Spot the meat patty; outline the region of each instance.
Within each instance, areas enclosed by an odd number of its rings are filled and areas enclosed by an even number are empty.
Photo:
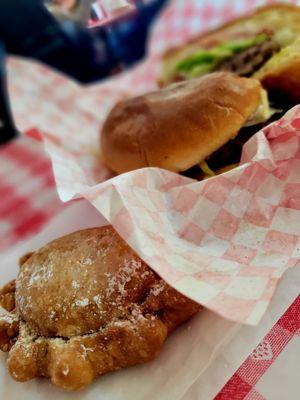
[[[233,55],[231,58],[227,59],[219,64],[216,69],[219,71],[227,71],[239,74],[237,75],[248,77],[252,75],[259,69],[272,57],[274,53],[280,50],[280,46],[271,38],[269,36],[266,40],[251,47],[239,53]]]
[[[290,106],[286,106],[279,111],[272,115],[272,117],[266,122],[251,126],[242,128],[236,137],[228,142],[209,156],[205,161],[208,163],[210,169],[216,172],[230,165],[239,164],[241,157],[242,149],[245,143],[256,133],[265,126],[271,123],[280,118],[286,113]],[[201,180],[206,176],[199,166],[200,165],[196,165],[188,170],[182,172],[182,176],[183,175],[194,179]]]

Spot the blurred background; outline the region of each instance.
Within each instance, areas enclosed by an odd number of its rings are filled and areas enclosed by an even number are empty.
[[[7,55],[14,55],[36,60],[55,69],[82,84],[96,82],[129,68],[144,57],[146,49],[149,30],[154,19],[166,4],[168,0],[40,0],[2,0],[0,16],[0,119],[2,123],[0,127],[0,143],[5,143],[19,135],[10,110],[7,88],[5,68]]]

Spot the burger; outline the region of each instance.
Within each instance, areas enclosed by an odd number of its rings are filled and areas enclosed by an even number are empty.
[[[214,30],[193,39],[188,43],[170,50],[164,55],[162,73],[160,79],[161,85],[166,85],[171,82],[198,77],[216,71],[229,71],[245,77],[253,77],[259,80],[269,93],[271,100],[274,95],[278,99],[300,101],[300,7],[290,4],[275,4],[258,9],[252,14],[232,21]]]
[[[171,50],[162,57],[162,73],[159,80],[161,90],[118,103],[111,111],[105,123],[101,137],[101,144],[104,160],[109,168],[117,173],[121,173],[144,167],[159,167],[195,178],[202,179],[224,172],[234,167],[239,163],[243,145],[250,137],[265,125],[279,117],[300,100],[300,7],[288,4],[276,4],[259,9],[251,15],[237,19],[215,30],[193,39],[189,43]]]
[[[159,167],[175,172],[182,173],[190,177],[201,179],[224,171],[235,166],[239,161],[243,145],[258,128],[263,123],[270,118],[272,111],[269,106],[267,95],[259,81],[251,78],[246,78],[227,72],[217,72],[211,74],[170,85],[163,89],[130,99],[119,102],[111,111],[104,125],[101,136],[102,155],[107,166],[118,174],[145,167]]]

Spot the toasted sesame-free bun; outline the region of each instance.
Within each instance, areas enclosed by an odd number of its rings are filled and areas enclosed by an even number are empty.
[[[218,72],[188,81],[178,83],[158,91],[120,102],[111,111],[104,125],[101,137],[102,154],[108,167],[117,173],[121,173],[144,167],[159,167],[176,172],[184,171],[202,161],[211,154],[237,135],[247,119],[255,112],[260,103],[261,86],[257,80],[239,77],[230,73]]]
[[[251,14],[240,18],[235,19],[216,29],[205,33],[180,46],[171,49],[166,52],[163,57],[162,73],[159,79],[160,84],[163,86],[175,80],[174,71],[174,67],[179,61],[196,52],[200,49],[208,49],[227,41],[253,37],[262,32],[268,32],[272,33],[274,40],[281,46],[281,50],[270,58],[263,67],[254,74],[255,78],[260,80],[266,89],[272,91],[276,91],[296,101],[300,101],[300,57],[299,53],[300,45],[300,8],[295,5],[282,3],[270,5],[260,8]]]

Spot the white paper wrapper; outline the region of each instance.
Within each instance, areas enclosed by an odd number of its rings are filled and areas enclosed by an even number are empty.
[[[253,137],[244,148],[241,165],[232,171],[200,183],[156,168],[147,168],[129,173],[107,180],[112,175],[101,162],[99,143],[99,132],[109,110],[117,100],[149,90],[155,86],[158,72],[160,51],[180,40],[184,40],[198,29],[190,21],[201,15],[201,2],[175,0],[164,13],[153,30],[149,59],[134,70],[104,84],[84,89],[63,77],[40,66],[13,60],[10,69],[13,106],[20,128],[27,129],[34,126],[45,133],[46,148],[52,158],[59,196],[65,201],[77,196],[85,197],[115,228],[127,242],[163,279],[180,292],[228,319],[249,324],[257,324],[266,310],[281,276],[287,269],[297,264],[300,251],[299,231],[300,215],[300,145],[300,106],[293,109],[283,120]]]
[[[207,310],[201,312],[189,322],[173,333],[164,345],[161,353],[155,361],[144,365],[122,370],[99,378],[87,389],[78,393],[65,393],[52,386],[47,380],[37,379],[27,383],[15,383],[5,369],[6,354],[1,354],[0,371],[0,399],[11,399],[20,398],[20,392],[23,400],[65,400],[69,399],[92,400],[150,400],[158,398],[166,400],[212,399],[218,387],[222,386],[228,376],[252,349],[293,300],[298,291],[300,276],[300,269],[295,269],[291,275],[291,280],[288,274],[283,281],[272,303],[261,324],[257,328],[244,327],[228,321]],[[86,202],[79,202],[72,205],[52,221],[43,232],[33,239],[3,254],[1,258],[0,285],[15,277],[18,272],[18,260],[21,255],[29,251],[34,250],[53,239],[78,229],[108,224],[97,211]],[[201,378],[210,364],[210,374],[207,382]],[[231,366],[222,372],[222,360],[228,360]],[[193,383],[198,380],[201,386],[194,386],[190,389]]]

